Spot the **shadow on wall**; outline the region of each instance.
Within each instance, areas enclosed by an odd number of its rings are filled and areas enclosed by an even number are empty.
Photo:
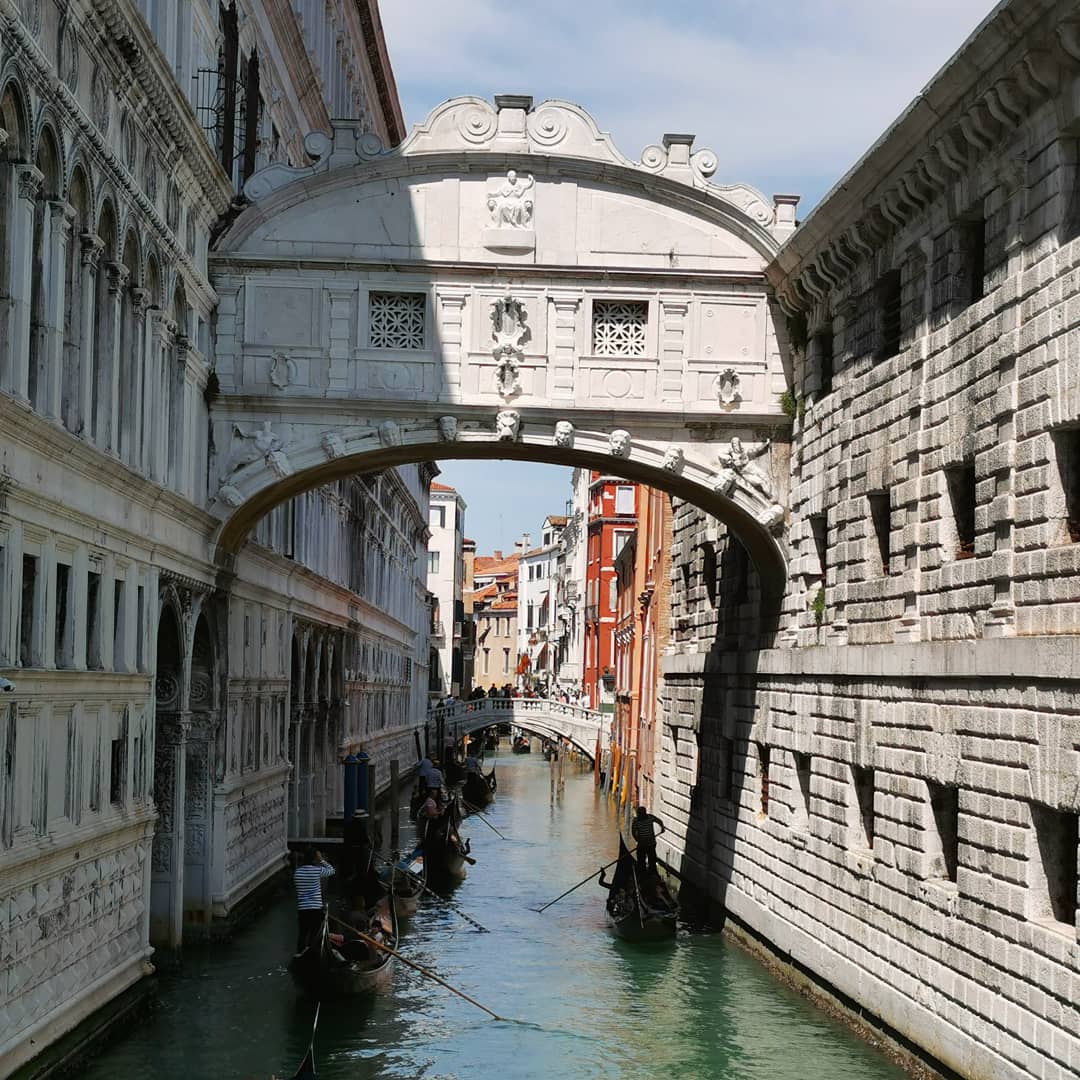
[[[660,786],[657,810],[673,835],[667,858],[683,879],[680,900],[690,921],[724,924],[726,896],[732,880],[734,850],[755,830],[754,819],[769,812],[767,746],[754,743],[755,726],[768,720],[757,716],[757,670],[761,652],[774,647],[783,604],[775,589],[764,589],[755,565],[736,535],[692,505],[675,500],[672,557],[671,640],[660,690],[663,719],[659,766]]]

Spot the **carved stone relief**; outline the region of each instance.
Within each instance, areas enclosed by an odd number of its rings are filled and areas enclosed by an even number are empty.
[[[329,432],[323,435],[321,442],[322,447],[328,459],[333,460],[346,456],[347,450],[342,435],[335,432]]]
[[[520,421],[520,415],[516,410],[508,409],[498,412],[496,419],[496,433],[499,441],[517,441],[519,435]]]
[[[401,446],[403,437],[400,427],[395,421],[389,419],[382,422],[378,427],[378,436],[381,444],[385,447]]]
[[[739,376],[731,367],[721,372],[716,378],[714,384],[714,389],[722,406],[735,406],[741,401],[740,384]]]
[[[731,438],[728,449],[719,453],[718,458],[724,468],[721,474],[721,480],[725,485],[724,491],[730,492],[739,478],[748,486],[756,490],[770,502],[776,502],[775,486],[770,476],[751,462],[766,453],[771,445],[770,439],[747,451],[738,435]],[[716,489],[721,490],[720,484],[716,484]]]
[[[491,313],[493,346],[492,353],[496,363],[496,378],[497,390],[503,399],[509,401],[512,397],[521,392],[520,365],[524,358],[524,347],[531,338],[531,330],[527,323],[527,313],[522,303],[509,295],[494,302]]]
[[[95,68],[92,79],[91,88],[91,115],[94,122],[99,129],[103,137],[107,137],[110,123],[109,94],[107,81],[100,68]]]
[[[570,448],[574,445],[575,429],[573,423],[566,420],[561,420],[556,423],[553,442],[555,446],[563,448]]]
[[[681,473],[684,465],[685,456],[683,450],[679,447],[673,446],[669,446],[666,451],[662,463],[662,467],[667,471],[677,474]]]
[[[74,93],[78,90],[79,72],[79,54],[77,37],[73,26],[70,17],[65,14],[58,35],[58,45],[57,66],[59,75],[69,90]]]
[[[629,457],[631,449],[631,437],[629,432],[623,429],[616,429],[609,435],[609,450],[612,455],[623,458]]]
[[[512,169],[487,192],[487,207],[490,217],[490,226],[483,231],[482,242],[488,248],[525,251],[535,248],[535,235],[532,224],[534,204],[533,200],[534,178],[530,175],[524,178]]]
[[[273,353],[269,369],[269,380],[277,389],[284,389],[297,380],[297,367],[296,362],[281,352]]]
[[[448,415],[438,418],[438,427],[440,438],[446,442],[453,442],[457,440],[458,434],[458,422],[456,417]]]

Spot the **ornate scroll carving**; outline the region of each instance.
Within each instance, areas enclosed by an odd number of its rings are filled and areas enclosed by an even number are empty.
[[[524,358],[524,345],[531,339],[531,330],[527,324],[527,312],[521,303],[509,295],[494,302],[491,313],[493,346],[492,353],[496,363],[496,383],[499,394],[506,402],[521,391],[520,376],[520,365]]]

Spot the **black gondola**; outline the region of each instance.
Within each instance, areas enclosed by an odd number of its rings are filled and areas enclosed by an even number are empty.
[[[425,822],[422,844],[429,882],[461,881],[466,875],[465,862],[474,862],[469,858],[470,842],[460,837],[461,811],[456,798],[451,798],[442,815]]]
[[[512,747],[512,752],[516,754],[526,754],[531,753],[531,741],[527,735],[520,735],[514,739]]]
[[[422,850],[418,848],[394,864],[385,866],[379,875],[385,887],[392,891],[395,910],[399,919],[409,918],[414,915],[417,909],[420,897],[426,885],[426,866]]]
[[[618,860],[610,883],[606,905],[606,922],[615,935],[626,940],[641,941],[655,941],[669,939],[675,934],[678,907],[657,873],[642,881],[635,860],[620,835]]]
[[[480,772],[471,772],[466,775],[462,791],[462,798],[467,807],[476,810],[482,810],[494,800],[497,785],[495,777],[495,771],[494,766],[490,773],[485,776]]]
[[[497,730],[493,728],[489,728],[485,734],[484,743],[484,750],[493,752],[497,751],[498,747],[499,738]]]
[[[393,955],[366,943],[359,937],[338,942],[331,940],[328,916],[324,918],[318,938],[290,962],[290,969],[296,979],[305,989],[321,998],[329,996],[353,996],[373,991],[379,988],[394,959]],[[396,949],[399,933],[395,906],[387,896],[371,909],[369,934],[380,933],[386,945]]]

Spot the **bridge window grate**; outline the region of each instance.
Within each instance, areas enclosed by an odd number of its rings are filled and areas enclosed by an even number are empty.
[[[425,349],[425,321],[426,299],[423,293],[371,292],[369,296],[369,340],[371,348],[382,348],[416,351]]]
[[[593,351],[595,356],[609,356],[632,357],[645,355],[648,314],[648,304],[643,301],[596,301],[593,305]]]

